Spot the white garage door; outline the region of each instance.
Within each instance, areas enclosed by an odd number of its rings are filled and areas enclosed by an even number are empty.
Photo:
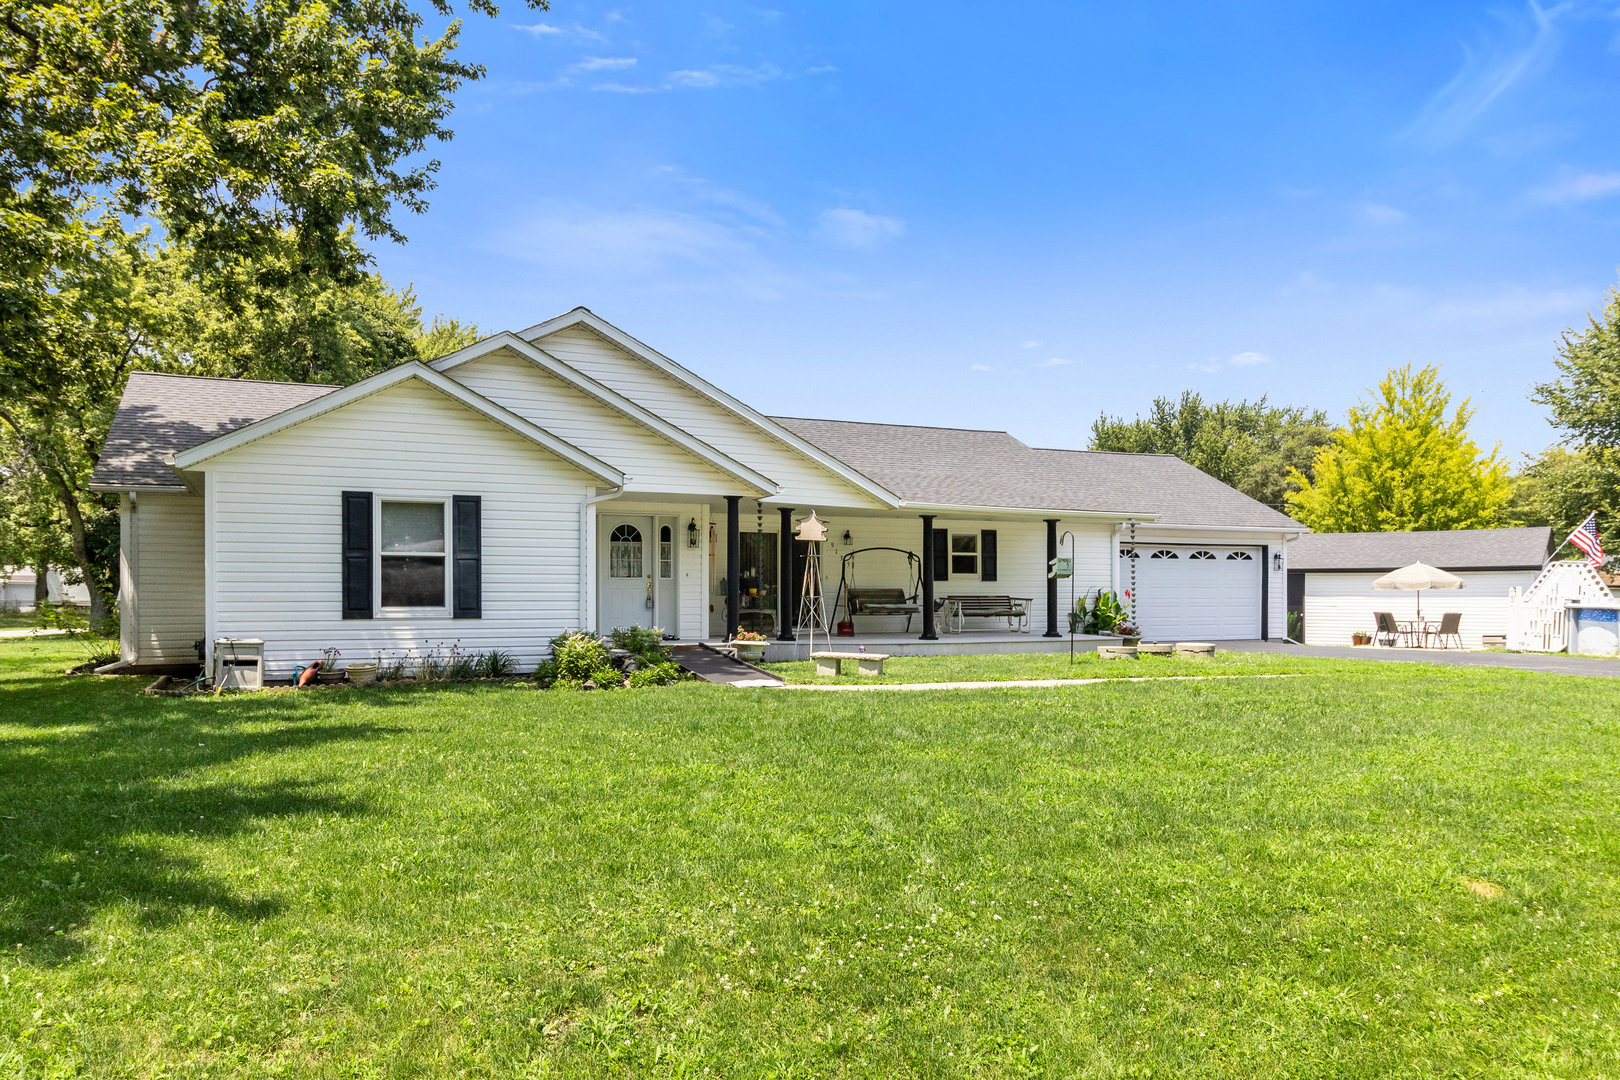
[[[1137,545],[1132,558],[1131,549],[1121,549],[1121,581],[1124,588],[1130,588],[1132,560],[1135,564],[1136,608],[1144,640],[1221,640],[1258,639],[1261,635],[1261,593],[1262,551],[1255,547],[1202,547]]]

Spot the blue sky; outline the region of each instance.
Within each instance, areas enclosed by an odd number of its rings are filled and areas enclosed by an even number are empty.
[[[1614,4],[1301,3],[1003,4],[701,3],[589,6],[558,0],[548,13],[507,6],[498,19],[468,18],[462,55],[488,66],[488,78],[461,91],[430,212],[403,221],[410,243],[377,250],[381,271],[413,284],[427,307],[495,329],[518,329],[582,303],[757,407],[784,414],[1003,428],[1036,445],[1081,447],[1099,410],[1131,416],[1159,393],[1254,398],[1325,408],[1336,418],[1391,365],[1438,362],[1455,393],[1474,398],[1476,438],[1516,456],[1553,440],[1529,384],[1551,377],[1558,333],[1599,308],[1620,267],[1620,23]]]

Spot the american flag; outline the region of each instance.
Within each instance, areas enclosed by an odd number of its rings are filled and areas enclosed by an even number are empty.
[[[1595,512],[1571,533],[1566,542],[1571,543],[1584,552],[1595,567],[1600,567],[1604,561],[1605,554],[1600,541]]]

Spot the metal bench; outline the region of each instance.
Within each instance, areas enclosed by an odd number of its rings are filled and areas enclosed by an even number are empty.
[[[846,605],[847,617],[852,623],[856,616],[904,616],[906,620],[906,631],[910,631],[912,618],[921,613],[921,607],[900,588],[874,587],[849,587],[846,594]]]
[[[816,661],[818,675],[839,676],[843,674],[843,661],[852,660],[857,661],[857,670],[859,675],[882,675],[884,661],[889,658],[887,654],[848,652],[813,652],[810,657]]]
[[[966,618],[1007,618],[1010,632],[1030,633],[1029,616],[1030,599],[996,595],[951,595],[943,598],[944,629],[951,633],[963,633]]]

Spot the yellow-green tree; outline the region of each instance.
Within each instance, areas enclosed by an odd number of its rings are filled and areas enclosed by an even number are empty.
[[[1491,527],[1498,523],[1510,492],[1508,469],[1496,448],[1484,455],[1467,432],[1473,409],[1466,399],[1455,407],[1436,366],[1426,366],[1414,372],[1410,366],[1390,371],[1371,395],[1349,410],[1346,425],[1335,433],[1333,441],[1317,454],[1311,479],[1296,470],[1290,478],[1297,489],[1288,497],[1289,513],[1308,527],[1319,532],[1356,532],[1442,530]]]

